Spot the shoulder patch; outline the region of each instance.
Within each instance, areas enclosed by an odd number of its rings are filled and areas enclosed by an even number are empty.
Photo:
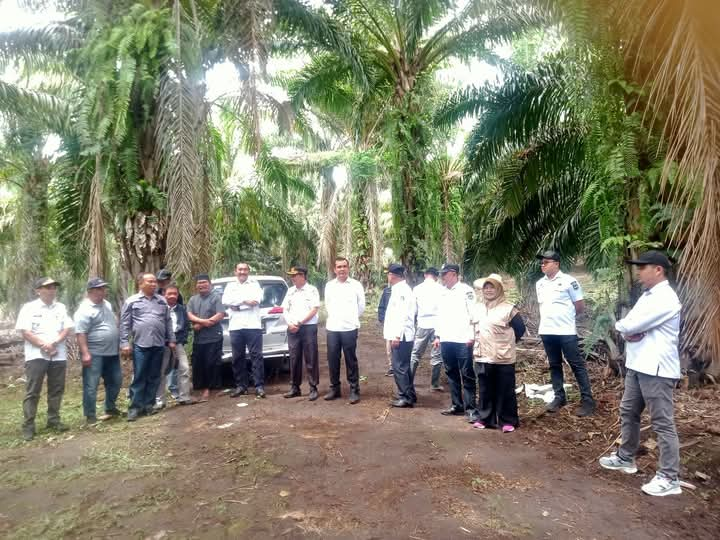
[[[571,284],[573,289],[576,290],[580,289],[579,288],[579,285],[577,281],[573,281]]]
[[[472,300],[474,296],[473,292],[472,291],[468,291],[466,294],[467,299]]]

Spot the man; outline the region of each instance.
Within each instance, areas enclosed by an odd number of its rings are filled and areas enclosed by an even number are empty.
[[[165,407],[166,380],[170,370],[175,371],[178,383],[176,402],[180,405],[192,404],[192,399],[190,393],[190,371],[188,359],[185,349],[190,328],[190,321],[185,307],[178,302],[180,294],[177,285],[171,282],[164,288],[164,296],[169,308],[173,331],[175,335],[176,345],[174,351],[168,347],[164,348],[160,383],[157,391],[155,409],[159,410]]]
[[[478,418],[476,408],[476,380],[473,368],[472,349],[474,338],[472,320],[476,298],[472,288],[459,280],[460,267],[455,264],[444,264],[440,271],[445,288],[440,298],[433,346],[440,349],[451,393],[451,406],[440,413],[444,415],[465,415],[468,423],[475,423]]]
[[[652,496],[664,496],[682,493],[678,478],[680,466],[679,441],[674,421],[673,400],[673,390],[681,376],[678,343],[681,305],[675,292],[670,286],[666,276],[671,265],[666,255],[656,251],[648,251],[628,263],[637,266],[637,278],[646,289],[631,311],[614,326],[626,341],[626,368],[625,387],[620,407],[621,429],[621,444],[617,452],[600,459],[600,465],[605,468],[630,473],[636,473],[635,456],[639,446],[641,414],[647,405],[652,426],[657,436],[659,452],[659,469],[653,479],[641,487],[642,491]]]
[[[347,380],[350,387],[349,404],[356,404],[360,399],[358,362],[356,354],[358,331],[360,324],[360,320],[365,308],[365,294],[361,282],[349,277],[349,260],[343,257],[337,257],[335,261],[335,270],[336,278],[327,283],[325,290],[325,304],[328,316],[326,324],[327,336],[327,353],[330,382],[330,389],[324,399],[330,401],[341,397],[340,371],[341,363],[341,350],[345,360]]]
[[[402,265],[394,263],[389,265],[387,273],[388,284],[391,288],[391,293],[385,316],[383,332],[384,339],[390,341],[393,375],[398,391],[397,399],[390,403],[391,407],[404,408],[413,408],[417,400],[410,364],[415,330],[416,303],[411,289],[405,279],[405,269]]]
[[[73,326],[73,320],[68,316],[65,305],[56,301],[58,282],[48,277],[37,279],[33,287],[38,298],[23,305],[18,315],[15,328],[24,338],[26,393],[23,403],[24,421],[22,427],[23,438],[27,441],[32,440],[35,434],[35,417],[44,378],[47,374],[47,403],[48,407],[47,428],[57,431],[66,431],[67,427],[60,421],[60,409],[65,386],[66,362],[65,340]]]
[[[97,391],[101,376],[105,390],[104,414],[99,418],[104,421],[121,415],[115,403],[122,383],[122,371],[119,355],[119,335],[117,321],[110,304],[106,299],[108,283],[98,276],[87,281],[87,296],[80,304],[74,316],[76,337],[80,352],[82,367],[83,393],[83,412],[88,424],[97,423],[96,411]]]
[[[548,358],[552,384],[555,396],[553,401],[546,407],[546,411],[553,413],[566,405],[566,394],[564,388],[563,355],[572,369],[578,384],[581,396],[581,405],[576,411],[577,416],[583,417],[592,415],[596,407],[592,394],[590,382],[584,359],[580,356],[576,327],[576,315],[583,313],[585,309],[582,290],[578,282],[571,276],[563,273],[560,269],[560,256],[557,251],[549,250],[536,256],[540,261],[540,269],[546,275],[535,284],[540,313],[540,323],[538,333],[541,338]]]
[[[439,300],[443,293],[443,287],[437,281],[439,273],[437,269],[429,266],[424,273],[424,281],[416,286],[413,291],[417,304],[417,325],[411,359],[411,365],[413,380],[420,361],[428,346],[433,344],[438,311]],[[431,389],[435,391],[442,391],[443,389],[440,385],[440,378],[442,363],[442,359],[439,347],[431,347]]]
[[[282,304],[284,316],[288,326],[288,343],[290,360],[291,382],[291,390],[282,397],[287,398],[301,397],[302,368],[304,358],[307,374],[308,384],[310,389],[308,400],[315,401],[318,397],[317,386],[319,382],[319,372],[317,334],[318,312],[320,304],[319,294],[317,288],[307,282],[307,268],[300,266],[294,266],[287,272],[293,284],[286,294]]]
[[[192,296],[187,306],[188,317],[193,325],[194,335],[192,357],[193,386],[195,390],[202,390],[201,401],[207,401],[209,397],[209,389],[220,387],[220,367],[222,356],[222,348],[223,332],[221,322],[225,316],[225,311],[220,294],[212,288],[209,276],[205,274],[200,274],[195,277],[197,295]]]
[[[160,380],[164,350],[166,346],[174,351],[176,342],[167,301],[156,293],[157,283],[155,275],[151,273],[142,273],[137,277],[139,292],[129,297],[122,307],[120,321],[120,341],[121,353],[126,356],[132,353],[133,367],[133,379],[130,386],[130,403],[127,420],[132,423],[141,415],[151,415],[157,412],[154,407],[157,390]],[[132,351],[129,345],[132,337]]]
[[[391,293],[391,286],[385,286],[380,297],[378,305],[378,320],[381,325],[384,325],[385,316]],[[390,377],[393,376],[390,341],[385,340],[387,364],[388,364],[388,369],[384,376]]]
[[[263,289],[257,281],[249,276],[250,268],[248,264],[243,262],[236,264],[235,273],[237,281],[227,284],[222,297],[222,302],[229,311],[229,331],[231,343],[233,360],[233,371],[236,389],[230,393],[230,397],[237,397],[247,393],[249,382],[248,368],[246,358],[246,347],[249,352],[252,368],[252,375],[257,397],[265,398],[264,383],[264,367],[262,325],[260,310],[260,304],[263,298]]]

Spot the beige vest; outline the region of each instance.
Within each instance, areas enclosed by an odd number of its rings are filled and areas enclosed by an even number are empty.
[[[514,305],[507,302],[503,302],[496,306],[488,309],[483,302],[476,304],[474,321],[475,341],[473,351],[474,361],[501,364],[510,364],[515,363],[516,354],[515,343],[515,334],[509,323],[513,316]]]

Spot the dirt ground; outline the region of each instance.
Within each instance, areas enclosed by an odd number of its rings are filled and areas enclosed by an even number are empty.
[[[541,406],[522,403],[521,429],[511,434],[473,430],[462,418],[441,416],[438,411],[450,401],[447,393],[430,392],[427,361],[420,370],[417,383],[419,402],[415,409],[388,409],[394,381],[383,374],[387,368],[383,343],[378,330],[368,323],[360,334],[361,402],[351,407],[345,399],[331,402],[283,399],[288,377],[270,381],[267,399],[219,397],[190,407],[174,407],[130,425],[121,420],[82,430],[77,412],[70,432],[57,438],[44,434],[28,445],[4,438],[0,446],[0,536],[8,538],[288,538],[389,539],[524,538],[599,539],[717,538],[719,528],[716,489],[720,469],[718,437],[708,436],[684,451],[684,474],[690,475],[685,453],[701,447],[715,450],[704,464],[710,483],[677,497],[649,498],[638,489],[654,472],[652,451],[640,461],[640,473],[632,477],[599,469],[597,458],[617,435],[617,386],[600,388],[600,413],[593,421],[573,418],[571,406],[554,416],[540,414]],[[21,386],[2,388],[3,411],[14,400],[5,424],[18,426]],[[73,372],[64,409],[79,408],[78,373]],[[327,368],[321,370],[321,392],[327,388]],[[326,350],[321,343],[321,366]],[[541,366],[526,373],[542,373]]]

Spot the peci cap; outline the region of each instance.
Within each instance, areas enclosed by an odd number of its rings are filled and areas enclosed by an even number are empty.
[[[460,273],[460,268],[458,264],[445,263],[440,270],[440,274],[444,274],[448,272],[452,271],[458,274]]]
[[[88,290],[96,288],[100,288],[107,287],[109,284],[100,277],[93,277],[88,280],[86,288]]]
[[[172,273],[167,269],[162,268],[156,275],[156,279],[158,280],[162,280],[162,281],[171,279],[172,275]]]
[[[434,267],[428,267],[424,272],[424,274],[430,274],[435,276],[436,278],[439,274],[439,271]]]
[[[659,251],[655,250],[651,250],[643,253],[640,256],[633,260],[627,260],[626,263],[633,265],[655,265],[660,266],[667,270],[673,265],[670,260],[666,255]]]
[[[547,259],[555,261],[560,262],[560,255],[558,251],[552,250],[546,250],[536,255],[536,259],[540,260]]]
[[[292,266],[286,273],[287,275],[292,276],[300,274],[307,276],[307,268],[303,266]]]
[[[60,282],[48,277],[44,277],[37,279],[34,283],[34,284],[33,288],[36,289],[52,285],[60,286]]]
[[[405,267],[402,265],[397,263],[393,263],[388,266],[387,273],[393,274],[402,277],[404,277],[405,273]]]
[[[210,281],[210,278],[208,274],[204,273],[200,273],[195,276],[194,279],[196,282],[199,281]]]

